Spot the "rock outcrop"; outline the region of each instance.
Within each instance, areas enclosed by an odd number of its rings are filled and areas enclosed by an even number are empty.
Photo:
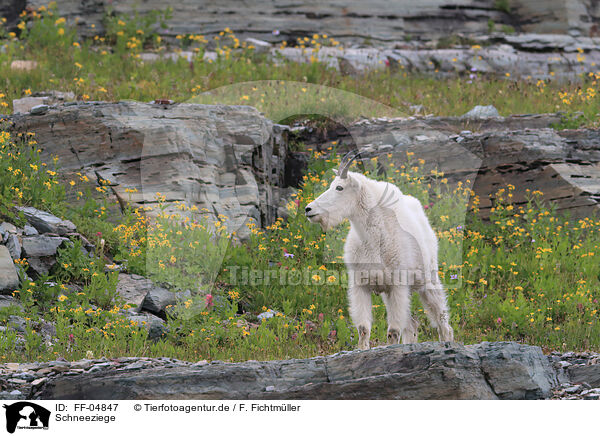
[[[225,398],[248,399],[353,398],[437,398],[503,398],[600,399],[600,354],[591,352],[553,352],[544,357],[538,347],[505,342],[469,345],[434,343],[380,347],[367,351],[342,352],[332,356],[282,361],[229,363],[213,361],[187,362],[169,358],[145,358],[131,357],[92,359],[70,362],[60,360],[45,362],[0,364],[0,399],[14,400],[21,399],[215,399]],[[150,324],[150,334],[161,335],[164,329],[160,319],[148,314],[138,314],[134,320]],[[0,295],[0,308],[6,303]]]
[[[473,40],[469,45],[458,45],[447,48],[428,47],[421,44],[398,43],[391,47],[378,47],[342,48],[327,47],[316,50],[309,48],[305,49],[294,47],[272,48],[270,52],[274,60],[285,59],[295,62],[306,63],[316,59],[339,71],[343,74],[354,75],[374,70],[390,69],[408,73],[413,73],[441,77],[465,76],[465,81],[473,82],[482,75],[512,80],[580,80],[582,76],[598,72],[597,66],[600,62],[600,38],[576,38],[565,36],[545,39],[535,35],[522,35],[520,39],[507,39],[515,44],[518,48],[505,44],[495,43],[488,37]],[[577,51],[587,46],[585,56]],[[553,48],[552,43],[558,44]]]
[[[0,294],[8,293],[9,294],[19,287],[19,279],[16,268],[8,248],[3,245],[0,245]]]
[[[24,279],[28,277],[21,266],[16,267],[15,263],[21,259],[25,260],[29,266],[27,271],[30,276],[36,279],[49,273],[52,268],[56,263],[56,259],[59,249],[74,244],[70,238],[81,241],[83,253],[87,256],[94,247],[84,236],[76,232],[76,227],[71,221],[61,219],[53,214],[30,207],[16,207],[15,212],[23,217],[28,223],[23,228],[19,228],[12,224],[6,222],[0,223],[0,259],[3,253],[8,253],[12,268],[5,262],[5,268],[0,268],[0,283],[10,283],[11,285],[0,286],[0,292],[10,293],[19,287],[19,278]]]
[[[13,100],[13,113],[26,113],[31,111],[39,113],[47,111],[49,105],[57,104],[75,100],[75,95],[71,92],[50,91],[48,92],[39,92],[35,93],[31,96]],[[30,68],[33,69],[37,68],[37,63]],[[11,66],[14,68],[15,60]]]
[[[180,2],[148,0],[141,3],[135,0],[115,2],[104,0],[87,1],[76,0],[58,2],[58,13],[78,28],[80,36],[89,37],[104,33],[104,18],[108,12],[128,15],[172,8],[172,16],[165,28],[156,25],[156,30],[165,40],[174,42],[176,36],[202,33],[209,40],[209,49],[214,49],[214,37],[227,28],[232,30],[239,39],[253,45],[259,53],[270,53],[275,60],[282,58],[305,63],[316,57],[347,75],[389,67],[411,72],[441,76],[484,74],[513,79],[542,79],[579,80],[582,74],[595,73],[600,62],[600,3],[586,0],[499,1],[495,0],[429,0],[420,2],[345,0],[326,3],[315,1],[295,3],[282,0],[245,2],[242,8],[235,0],[215,2]],[[7,16],[9,27],[16,28],[18,13],[24,9],[48,5],[50,0],[2,0],[0,4],[0,16]],[[149,62],[164,57],[176,59],[182,56],[190,60],[194,55],[193,51],[166,53],[143,53],[139,59]],[[324,45],[318,52],[293,46],[300,37],[309,43],[316,33]],[[41,97],[25,99],[15,107],[15,112],[29,110],[33,104],[46,104]],[[340,46],[329,46],[322,38],[323,33],[342,42]],[[218,55],[213,51],[207,51],[204,56],[212,61]],[[289,45],[283,49],[271,46],[285,41]]]
[[[113,199],[124,205],[129,202],[135,207],[155,203],[157,192],[165,196],[165,204],[173,210],[177,201],[206,210],[215,220],[219,214],[228,217],[228,228],[243,237],[249,231],[244,224],[251,218],[260,225],[267,225],[273,222],[280,202],[279,187],[283,185],[286,151],[284,131],[262,116],[256,109],[246,106],[216,106],[185,104],[148,104],[132,102],[112,103],[68,104],[52,107],[40,115],[24,114],[12,116],[12,130],[19,132],[34,132],[42,150],[42,158],[49,163],[57,155],[61,174],[67,181],[76,180],[76,185],[70,194],[69,201],[76,202],[78,196],[82,196],[86,186],[93,195],[96,187],[109,187]]]
[[[234,0],[223,0],[219,2],[184,2],[149,0],[144,2],[129,0],[113,2],[107,0],[83,1],[58,1],[58,13],[77,25],[81,34],[91,35],[103,32],[103,18],[111,7],[116,14],[162,10],[169,6],[174,10],[168,28],[162,30],[163,35],[188,34],[202,33],[213,37],[227,26],[241,36],[279,41],[321,33],[352,41],[380,41],[401,40],[405,35],[426,39],[457,33],[469,35],[488,32],[490,22],[497,27],[507,26],[520,31],[540,33],[570,33],[576,35],[595,35],[600,21],[600,7],[597,2],[581,0],[545,0],[532,3],[524,0],[501,2],[493,0],[431,0],[416,2],[378,0],[367,2],[360,0],[341,0],[325,3],[317,1],[293,2],[282,0],[269,1],[257,0],[240,4]],[[26,7],[47,6],[51,0],[3,0],[0,4],[0,14],[8,16],[10,26],[16,25],[18,14]]]
[[[553,368],[539,348],[515,343],[484,343],[466,346],[447,343],[422,343],[381,347],[366,351],[342,352],[332,356],[280,361],[230,363],[214,362],[200,362],[195,364],[176,362],[144,369],[138,367],[129,369],[109,362],[101,368],[78,375],[60,376],[50,379],[31,393],[32,398],[49,399],[76,399],[97,400],[120,399],[537,399],[550,397],[552,388],[557,384]]]
[[[510,184],[515,186],[514,203],[524,203],[529,192],[538,190],[544,193],[544,199],[556,203],[558,211],[569,211],[575,216],[588,216],[598,209],[600,197],[600,131],[596,129],[558,130],[551,127],[561,123],[561,116],[554,114],[473,119],[469,117],[436,117],[364,120],[351,125],[329,130],[326,137],[319,137],[310,129],[294,129],[295,134],[302,140],[320,149],[331,145],[327,141],[334,139],[348,147],[358,147],[377,153],[392,153],[400,162],[406,159],[405,151],[414,152],[416,157],[424,159],[428,168],[442,170],[448,178],[473,183],[472,188],[481,200],[480,209],[485,217],[492,205],[490,197],[499,189]]]

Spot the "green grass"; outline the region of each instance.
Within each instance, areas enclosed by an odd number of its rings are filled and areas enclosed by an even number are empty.
[[[188,35],[178,40],[179,47],[168,46],[153,31],[152,21],[166,21],[169,16],[158,13],[148,19],[144,17],[116,17],[107,19],[108,33],[105,37],[79,41],[74,29],[68,27],[50,11],[45,11],[22,18],[29,23],[19,35],[10,36],[4,31],[5,53],[0,53],[0,109],[11,112],[12,100],[35,92],[53,89],[74,92],[78,99],[110,101],[128,99],[143,101],[166,98],[184,102],[207,91],[241,82],[267,80],[290,81],[323,85],[356,94],[407,113],[411,105],[422,104],[426,112],[438,115],[461,115],[477,104],[493,104],[502,115],[517,113],[540,113],[562,111],[570,113],[582,112],[581,124],[597,125],[598,101],[598,76],[584,77],[582,83],[563,84],[553,81],[514,80],[481,76],[473,80],[464,77],[448,78],[419,76],[390,69],[375,71],[359,77],[346,76],[318,62],[303,64],[283,61],[277,65],[240,41],[228,31],[217,41],[219,56],[215,62],[202,61],[207,42],[201,35]],[[165,52],[182,48],[195,51],[200,55],[191,64],[182,58],[176,62],[169,60],[143,63],[137,58],[141,51]],[[14,59],[36,60],[39,66],[31,71],[11,70],[10,65]],[[241,104],[261,104],[259,97],[251,102],[240,100]]]
[[[244,360],[301,357],[355,348],[356,336],[347,312],[345,269],[341,257],[346,224],[324,235],[318,226],[309,223],[300,211],[326,187],[339,158],[314,152],[302,189],[288,204],[289,217],[263,230],[250,225],[251,237],[247,244],[233,244],[227,221],[221,217],[212,223],[202,212],[181,203],[176,213],[168,213],[159,197],[157,219],[148,219],[138,210],[127,210],[121,222],[113,225],[112,234],[87,235],[101,247],[100,237],[113,240],[92,259],[82,255],[78,242],[60,251],[57,264],[49,276],[25,284],[14,294],[20,298],[28,324],[24,349],[15,350],[16,336],[8,335],[0,341],[1,361],[48,359],[58,356],[74,359],[92,355],[113,357],[121,355],[168,356],[191,360],[198,359]],[[531,193],[527,205],[512,205],[512,185],[495,194],[495,206],[489,223],[478,218],[476,197],[471,199],[471,209],[464,218],[471,192],[467,184],[451,186],[441,173],[423,171],[423,163],[411,156],[400,159],[381,158],[379,164],[386,168],[386,176],[377,176],[375,160],[364,169],[369,176],[390,181],[428,206],[427,213],[440,239],[440,275],[448,289],[452,323],[458,341],[469,343],[485,340],[514,340],[540,345],[548,349],[600,349],[597,290],[599,286],[600,268],[596,259],[600,221],[590,218],[573,222],[558,215],[541,201],[541,193]],[[192,290],[168,311],[168,334],[158,341],[149,341],[144,329],[125,320],[119,312],[129,307],[115,295],[117,272],[106,272],[103,253],[126,263],[132,272],[143,274],[175,290]],[[385,309],[379,296],[374,297],[373,346],[386,343]],[[63,202],[59,208],[76,221],[103,222],[104,218],[97,216],[98,207],[73,209]],[[412,308],[420,323],[420,340],[436,340],[436,332],[431,329],[416,297]],[[41,317],[57,325],[57,342],[46,345],[37,330]],[[274,316],[261,322],[256,317],[261,312],[271,312]],[[12,204],[29,204],[31,200],[15,197]],[[4,309],[0,319],[16,314]],[[12,158],[3,155],[1,161],[21,159],[15,154]],[[70,291],[72,284],[78,284],[80,291]],[[39,200],[37,205],[44,208],[49,202]],[[41,183],[31,176],[29,185]]]
[[[313,155],[301,189],[288,205],[289,217],[266,229],[252,228],[249,243],[235,244],[234,230],[222,216],[213,223],[204,212],[182,204],[169,213],[158,197],[158,218],[149,220],[142,210],[129,209],[109,220],[109,198],[90,194],[105,194],[104,186],[95,187],[81,176],[80,205],[69,204],[57,169],[41,162],[34,135],[11,138],[4,128],[0,133],[0,216],[21,226],[24,219],[14,212],[15,205],[31,205],[71,219],[82,233],[99,247],[93,259],[83,256],[77,243],[60,251],[58,262],[48,277],[24,283],[15,294],[22,302],[28,325],[23,348],[15,348],[19,338],[10,332],[0,338],[0,361],[133,355],[142,356],[167,356],[190,360],[209,359],[234,360],[303,357],[351,349],[356,345],[355,332],[347,313],[345,269],[340,256],[347,223],[325,235],[299,212],[327,186],[338,159],[333,150]],[[144,65],[135,56],[143,49],[164,50],[164,43],[152,33],[151,19],[115,17],[105,40],[76,41],[75,31],[44,11],[18,38],[5,34],[6,53],[0,53],[0,102],[10,112],[10,100],[38,91],[52,89],[75,92],[80,99],[133,99],[145,101],[157,98],[254,105],[276,121],[313,109],[316,101],[320,112],[337,114],[340,101],[347,109],[341,116],[388,114],[388,106],[399,112],[418,102],[437,115],[460,115],[476,104],[494,104],[502,114],[564,110],[569,114],[562,128],[595,123],[598,105],[596,76],[585,79],[584,86],[478,78],[471,83],[461,78],[439,80],[390,71],[374,72],[359,78],[344,76],[318,63],[275,65],[241,44],[227,31],[221,38],[240,51],[224,48],[217,62],[162,61]],[[440,274],[448,289],[452,323],[457,340],[468,343],[486,340],[514,340],[540,345],[548,349],[600,350],[598,299],[600,268],[597,261],[600,223],[595,216],[580,221],[561,216],[543,202],[541,193],[530,193],[528,204],[513,205],[511,185],[497,193],[491,219],[483,222],[478,215],[476,197],[467,213],[470,183],[451,186],[441,173],[424,173],[424,163],[409,156],[379,161],[387,175],[376,175],[374,162],[365,169],[371,177],[387,179],[428,206],[427,213],[440,239]],[[174,290],[189,291],[183,299],[168,310],[168,333],[158,341],[150,341],[144,329],[125,320],[119,312],[129,307],[115,295],[117,273],[107,272],[105,256],[126,264],[129,271],[145,275]],[[379,297],[374,296],[373,346],[386,342],[385,309]],[[420,340],[436,340],[416,298],[412,308],[420,322]],[[56,342],[44,343],[38,327],[42,318],[57,324]],[[15,59],[36,59],[40,67],[30,72],[11,71],[10,62]],[[179,43],[201,53],[206,44],[200,36],[188,36]],[[0,322],[20,313],[18,309],[1,309]],[[267,311],[274,315],[261,322],[256,316]],[[281,98],[264,98],[275,90]],[[262,79],[270,82],[237,84]],[[263,275],[244,277],[244,271]],[[16,261],[26,270],[26,260]],[[331,92],[314,85],[327,85]],[[203,92],[223,87],[209,95]]]

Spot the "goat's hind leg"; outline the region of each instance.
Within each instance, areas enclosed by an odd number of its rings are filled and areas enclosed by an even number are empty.
[[[446,293],[440,281],[437,281],[419,290],[419,293],[422,304],[431,323],[438,331],[440,341],[454,341],[453,330],[449,322],[449,314],[446,297]]]
[[[388,340],[388,344],[396,344],[400,342],[400,336],[403,344],[418,343],[418,324],[416,320],[412,318],[410,310],[410,291],[408,287],[404,286],[399,286],[394,288],[388,293],[382,294],[382,298],[386,307],[388,326],[387,336]]]
[[[370,336],[372,320],[372,313],[371,292],[368,288],[360,286],[353,286],[348,289],[349,303],[349,309],[350,315],[354,324],[357,328],[359,336],[358,348],[362,350],[366,350],[370,348]]]

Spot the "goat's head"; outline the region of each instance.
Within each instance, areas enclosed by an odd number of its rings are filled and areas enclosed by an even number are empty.
[[[305,209],[305,214],[309,221],[319,223],[324,232],[339,224],[345,219],[350,217],[352,213],[356,209],[359,193],[359,180],[348,171],[352,161],[359,156],[359,152],[351,151],[343,157],[338,170],[334,170],[336,176],[327,190],[316,199],[307,205]]]

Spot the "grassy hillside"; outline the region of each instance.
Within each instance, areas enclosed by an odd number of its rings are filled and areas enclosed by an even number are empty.
[[[251,241],[242,245],[234,243],[225,218],[190,221],[182,217],[187,205],[180,205],[182,216],[166,213],[158,197],[159,218],[149,221],[142,210],[127,209],[118,222],[106,221],[107,201],[82,193],[87,202],[78,207],[68,204],[59,177],[60,169],[40,161],[35,135],[12,137],[4,128],[0,133],[0,216],[21,226],[24,221],[12,212],[15,205],[31,205],[69,219],[98,247],[93,259],[83,256],[78,245],[61,250],[58,263],[49,276],[25,283],[15,293],[25,309],[0,309],[0,323],[12,315],[21,315],[28,321],[23,339],[9,329],[0,336],[0,361],[133,355],[175,357],[190,360],[210,359],[233,360],[301,357],[353,348],[358,342],[347,312],[345,269],[340,255],[347,224],[326,235],[303,217],[304,206],[327,187],[339,159],[332,143],[328,154],[313,152],[302,187],[288,205],[289,217],[266,229],[251,228]],[[137,57],[142,50],[165,51],[165,45],[141,19],[112,18],[106,38],[77,42],[75,32],[49,10],[24,15],[20,35],[0,34],[6,50],[0,52],[0,105],[10,113],[12,99],[49,89],[72,91],[82,100],[103,100],[168,98],[184,101],[212,88],[241,81],[271,79],[318,83],[351,91],[400,109],[422,103],[429,112],[441,115],[460,115],[476,104],[494,104],[502,114],[564,110],[584,112],[577,123],[596,124],[598,107],[596,76],[587,78],[583,85],[559,85],[552,82],[517,82],[480,77],[470,80],[414,77],[402,72],[382,71],[358,78],[344,76],[316,62],[311,64],[273,63],[225,31],[220,40],[219,57],[214,61],[160,61],[144,64]],[[599,299],[600,266],[594,254],[598,251],[600,222],[597,218],[574,220],[558,215],[542,203],[543,193],[532,192],[526,205],[512,205],[512,185],[499,190],[490,221],[480,220],[475,200],[467,184],[451,186],[440,172],[424,173],[422,162],[408,154],[403,164],[381,157],[384,174],[374,171],[376,160],[367,171],[370,176],[391,181],[423,203],[440,240],[440,274],[449,291],[451,321],[458,341],[518,340],[552,349],[600,349]],[[211,296],[191,296],[169,310],[167,335],[158,341],[148,340],[145,328],[125,320],[119,311],[129,308],[115,296],[117,273],[110,270],[113,262],[126,263],[129,272],[145,275],[176,290],[201,288]],[[383,344],[386,336],[385,309],[379,297],[374,297],[373,345]],[[416,297],[413,308],[420,322],[420,340],[436,340]],[[202,53],[207,43],[201,36],[187,35],[178,40],[181,46]],[[56,341],[45,344],[39,330],[41,318],[56,323]],[[37,60],[38,68],[26,72],[11,70],[10,65],[15,58]],[[244,276],[244,271],[261,271],[260,276]],[[15,261],[26,268],[26,260]]]
[[[502,115],[521,113],[540,113],[561,111],[583,114],[575,124],[596,125],[599,109],[597,92],[600,73],[583,78],[583,83],[565,84],[554,80],[546,81],[538,80],[513,81],[510,77],[494,78],[475,73],[470,77],[445,78],[416,76],[403,71],[390,68],[357,77],[342,74],[318,62],[302,64],[279,60],[275,62],[255,53],[255,48],[240,40],[226,28],[216,40],[207,41],[203,35],[182,35],[172,44],[168,45],[152,30],[167,17],[159,12],[147,17],[107,17],[107,35],[89,40],[78,40],[74,29],[66,26],[65,21],[50,10],[42,10],[23,15],[18,34],[0,30],[0,40],[5,48],[0,51],[0,111],[10,113],[13,100],[36,92],[54,89],[73,92],[80,100],[109,100],[133,99],[141,101],[160,99],[186,101],[206,91],[234,83],[261,80],[286,80],[320,84],[352,92],[409,113],[411,105],[423,105],[426,113],[438,115],[461,115],[477,104],[493,104]],[[162,54],[183,50],[198,54],[191,63],[185,59],[144,62],[139,58],[141,52]],[[299,47],[339,46],[337,41],[324,35],[314,35],[315,39],[296,41]],[[39,66],[31,71],[10,69],[12,60],[35,60]],[[216,60],[202,60],[208,47],[217,54]],[[247,100],[240,99],[240,104],[248,104]]]

